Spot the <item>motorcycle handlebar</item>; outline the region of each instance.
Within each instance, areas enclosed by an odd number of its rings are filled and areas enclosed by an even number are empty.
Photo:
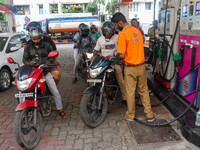
[[[58,66],[58,64],[56,63],[54,63],[49,65],[43,64],[41,64],[38,68],[46,69]]]

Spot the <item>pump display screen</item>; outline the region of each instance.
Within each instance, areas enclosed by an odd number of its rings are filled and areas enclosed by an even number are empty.
[[[188,6],[186,4],[184,7],[183,5],[182,16],[183,17],[187,17],[188,13]]]
[[[196,15],[200,15],[200,2],[197,2],[196,5]]]

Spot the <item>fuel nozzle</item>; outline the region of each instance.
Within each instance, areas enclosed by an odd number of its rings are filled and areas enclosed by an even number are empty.
[[[180,52],[177,52],[173,57],[173,61],[175,61],[176,62],[181,60],[182,58],[180,54]]]

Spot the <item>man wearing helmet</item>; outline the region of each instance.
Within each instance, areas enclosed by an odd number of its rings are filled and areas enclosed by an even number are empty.
[[[59,63],[57,61],[57,57],[56,60],[54,61],[56,61],[58,65],[55,67],[51,68],[51,72],[56,83],[56,85],[58,84],[61,78],[61,72],[60,68],[61,68]],[[31,28],[40,28],[42,31],[40,23],[35,21],[31,22],[30,22],[26,28],[26,29],[30,35],[30,31],[33,29]],[[57,49],[55,44],[52,39],[44,34],[43,33],[43,38],[42,36],[43,41],[47,42],[52,46],[53,50],[55,50],[56,52]],[[25,39],[23,39],[21,40],[24,47],[26,47],[26,45],[31,43],[32,40],[30,39],[27,43]]]
[[[74,67],[73,72],[73,76],[72,83],[76,83],[77,79],[78,71],[78,66],[81,61],[81,50],[84,49],[88,49],[93,50],[93,46],[94,46],[96,42],[94,38],[89,34],[89,28],[88,26],[84,24],[81,28],[80,33],[81,34],[77,37],[77,41],[74,45],[74,48],[78,48],[78,53]]]
[[[93,36],[96,41],[97,41],[100,36],[101,35],[97,32],[97,28],[96,25],[91,25],[90,30],[90,35]]]
[[[31,29],[36,27],[41,28],[41,26],[39,22],[33,21],[34,22],[30,22],[27,26],[26,29],[28,32],[29,33],[30,33]],[[57,50],[56,46],[52,39],[45,35],[43,36],[43,40],[50,43],[53,49],[53,50]],[[24,41],[26,40],[22,39],[23,45],[24,46],[26,46],[26,44],[31,42],[31,40],[30,40],[26,42]]]
[[[94,49],[94,56],[96,56],[101,50],[101,55],[106,58],[108,59],[113,56],[114,51],[116,51],[117,50],[118,36],[119,35],[115,34],[115,25],[110,22],[105,22],[102,27],[102,31],[103,35],[97,40],[97,43]],[[126,94],[125,85],[121,68],[119,64],[114,66],[115,68],[115,75],[118,81],[122,95],[123,100],[122,103],[126,103]]]
[[[30,36],[31,40],[30,41],[24,49],[23,62],[26,65],[30,65],[36,67],[37,67],[42,64],[50,65],[51,64],[55,62],[55,58],[48,58],[48,56],[49,52],[53,51],[51,44],[43,40],[43,32],[41,28],[37,27],[33,28],[32,28],[30,32]],[[55,82],[51,73],[50,72],[45,75],[46,78],[46,82],[49,89],[53,95],[56,103],[56,107],[60,115],[63,119],[66,119],[68,117],[62,109],[63,109],[63,107],[61,97],[58,90]]]
[[[80,25],[79,23],[78,30],[78,31],[73,38],[74,43],[78,42],[77,41],[77,37],[80,35],[81,27],[86,24],[82,23]],[[78,55],[78,48],[74,48],[74,60],[76,63],[76,59]]]

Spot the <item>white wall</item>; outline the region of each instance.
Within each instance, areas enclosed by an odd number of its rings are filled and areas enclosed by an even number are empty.
[[[154,7],[154,0],[133,0],[133,3],[137,3],[139,4],[138,7],[138,11],[136,12],[131,11],[130,7],[129,9],[129,19],[135,18],[139,18],[140,25],[141,24],[152,24],[153,19]],[[158,4],[159,5],[160,0],[157,0],[156,7],[156,19],[158,19],[159,8]],[[145,2],[151,2],[151,10],[145,10]]]
[[[6,13],[5,16],[7,23],[8,21],[9,32],[12,32],[13,22],[13,18],[12,13]]]
[[[49,14],[49,4],[58,4],[58,12],[61,13],[61,5],[64,4],[81,4],[88,3],[92,0],[69,0],[71,1],[63,0],[13,0],[13,5],[17,6],[20,5],[29,5],[30,7],[30,15],[39,15],[39,5],[43,5],[43,10],[44,14]]]

